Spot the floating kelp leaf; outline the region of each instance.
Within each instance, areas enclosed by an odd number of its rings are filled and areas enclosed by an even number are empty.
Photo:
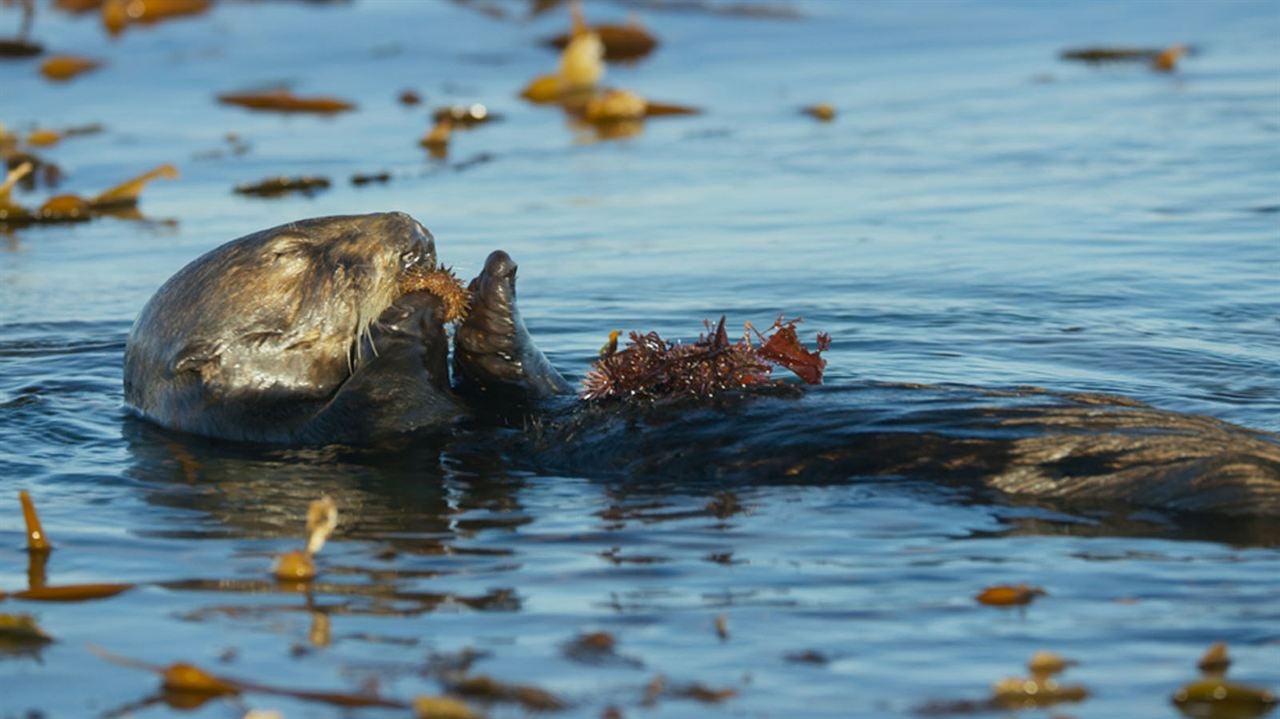
[[[1011,677],[998,681],[993,685],[991,702],[995,706],[1007,709],[1046,707],[1058,703],[1082,701],[1088,697],[1088,690],[1080,685],[1064,685],[1057,682],[1052,677],[1074,663],[1048,652],[1039,652],[1028,662],[1031,677]]]
[[[642,119],[646,116],[647,104],[645,99],[630,91],[617,89],[609,89],[590,98],[587,102],[583,111],[583,117],[586,121],[598,124],[603,123]]]
[[[304,550],[288,552],[277,557],[272,573],[281,581],[310,582],[316,575],[316,569],[312,558],[323,546],[338,524],[338,513],[336,505],[327,495],[309,504],[306,521],[307,541]]]
[[[419,140],[419,144],[427,149],[433,158],[442,159],[447,155],[448,144],[452,134],[453,126],[452,120],[447,117],[436,121],[433,127]]]
[[[328,178],[321,176],[304,176],[292,177],[280,176],[265,179],[255,183],[245,183],[238,185],[233,188],[234,193],[262,197],[276,197],[292,192],[296,192],[308,195],[313,195],[330,187],[330,182]]]
[[[604,49],[603,59],[610,62],[624,62],[637,60],[647,56],[655,49],[658,43],[657,39],[651,34],[636,20],[626,25],[610,24],[601,24],[592,26],[587,29],[599,37]],[[565,50],[573,37],[569,32],[549,39],[544,43],[559,50]]]
[[[580,4],[573,4],[573,29],[569,39],[561,55],[558,73],[568,89],[592,88],[596,86],[605,73],[604,54],[604,45],[599,35],[591,31],[586,25],[582,17]]]
[[[65,55],[59,55],[47,59],[41,64],[40,69],[41,74],[51,81],[60,82],[67,81],[81,74],[97,69],[103,65],[100,61],[84,57]]]
[[[670,116],[681,115],[694,115],[699,114],[703,111],[699,108],[669,103],[650,101],[646,101],[645,112],[646,117]]]
[[[247,692],[266,693],[325,703],[345,707],[366,707],[407,708],[405,703],[371,694],[361,694],[293,689],[266,685],[253,682],[214,675],[193,664],[180,662],[165,666],[156,665],[126,657],[115,655],[100,648],[91,646],[90,650],[105,660],[119,665],[148,671],[160,676],[163,690],[168,694],[176,695],[180,701],[183,697],[202,700],[193,702],[193,706],[199,706],[206,698],[237,695]]]
[[[1159,53],[1153,60],[1151,65],[1153,69],[1159,72],[1173,72],[1176,68],[1178,62],[1182,57],[1188,53],[1189,49],[1186,45],[1175,45]]]
[[[835,107],[828,103],[820,103],[802,108],[802,113],[823,122],[830,122],[836,118],[836,112]]]
[[[236,686],[205,671],[194,665],[188,663],[178,662],[165,667],[161,673],[163,689],[170,691],[215,696],[221,696],[239,694],[240,690]]]
[[[786,661],[795,663],[824,665],[829,663],[830,659],[824,654],[816,650],[810,649],[806,650],[788,653],[783,657]]]
[[[1104,47],[1086,47],[1066,50],[1061,52],[1060,56],[1063,60],[1083,62],[1092,64],[1118,62],[1152,62],[1164,51],[1158,48]]]
[[[552,711],[567,708],[565,702],[549,692],[533,686],[505,683],[484,675],[477,675],[455,679],[447,684],[450,691],[468,697],[491,702],[506,702],[517,703],[530,710],[537,711]]]
[[[563,650],[566,657],[571,660],[580,663],[599,666],[607,665],[640,667],[644,664],[638,659],[621,655],[616,652],[617,641],[613,635],[607,632],[600,631],[581,634],[564,645]]]
[[[405,89],[397,97],[400,104],[407,106],[416,106],[422,102],[422,98],[420,94],[411,89]]]
[[[573,99],[575,94],[584,93],[577,104],[585,101],[604,75],[603,45],[598,35],[588,30],[582,18],[580,5],[575,3],[573,7],[573,29],[563,50],[556,73],[537,76],[519,95],[535,103],[565,103]]]
[[[544,74],[536,77],[521,91],[520,96],[536,104],[541,104],[557,102],[565,91],[564,82],[558,74]]]
[[[475,712],[465,703],[452,697],[423,695],[414,698],[412,702],[413,709],[418,719],[480,719],[481,715]]]
[[[437,108],[433,113],[433,119],[438,123],[447,118],[455,128],[469,128],[493,121],[498,118],[492,114],[485,105],[478,103],[473,103],[469,105],[453,105]]]
[[[38,553],[48,552],[52,547],[43,528],[34,504],[27,490],[20,490],[19,495],[27,536],[27,547],[29,552]]]
[[[36,147],[47,147],[52,146],[61,141],[63,134],[58,131],[46,128],[37,128],[29,133],[26,139],[27,144]]]
[[[138,202],[141,192],[149,182],[158,178],[169,179],[174,179],[178,177],[178,170],[172,164],[164,164],[135,177],[107,190],[90,200],[90,204],[96,209],[134,205]]]
[[[1172,702],[1184,715],[1198,719],[1252,719],[1269,713],[1276,707],[1277,699],[1271,691],[1217,678],[1209,678],[1187,684],[1174,693]]]
[[[1231,663],[1227,645],[1221,641],[1211,646],[1201,658],[1197,665],[1201,672],[1207,675],[1225,675]]]
[[[1277,704],[1277,698],[1272,691],[1226,680],[1225,675],[1231,663],[1226,644],[1220,642],[1211,646],[1201,658],[1197,665],[1204,676],[1199,680],[1183,686],[1172,696],[1172,702],[1184,715],[1201,719],[1251,719],[1265,715],[1274,709]]]
[[[405,272],[400,283],[400,291],[405,294],[412,292],[425,291],[438,297],[444,305],[446,323],[464,319],[470,307],[471,294],[467,288],[450,268],[427,269],[414,267]]]
[[[53,7],[61,11],[73,14],[82,14],[98,10],[102,5],[105,0],[53,0]]]
[[[817,349],[813,352],[806,350],[800,343],[794,326],[800,322],[800,318],[784,321],[781,315],[769,329],[774,333],[766,337],[758,335],[764,343],[760,350],[760,354],[770,360],[789,369],[809,384],[820,384],[826,364],[825,360],[819,354],[829,348],[830,336],[824,333],[818,333],[816,340]]]
[[[101,17],[104,26],[112,36],[120,34],[131,24],[141,24],[148,25],[167,20],[203,14],[213,6],[211,0],[105,0],[101,5]]]
[[[50,222],[77,222],[89,220],[92,209],[89,201],[76,195],[58,195],[48,199],[38,209],[36,214],[40,220]]]
[[[283,581],[291,581],[306,582],[312,580],[316,575],[315,565],[311,557],[306,551],[297,550],[278,555],[272,571],[274,576]]]
[[[52,642],[53,638],[41,629],[32,616],[27,614],[12,614],[0,613],[0,647],[40,646]]]
[[[83,584],[35,587],[27,590],[13,593],[12,598],[30,601],[65,602],[90,601],[112,597],[134,588],[137,585],[122,583],[89,583]]]
[[[41,54],[44,49],[41,44],[21,39],[0,39],[0,58],[23,58],[35,56]]]
[[[375,183],[385,183],[391,181],[391,173],[387,171],[373,173],[359,173],[353,174],[350,178],[351,185],[360,186]]]
[[[975,597],[976,601],[983,604],[994,606],[1002,606],[1025,605],[1030,603],[1037,597],[1046,595],[1045,591],[1038,587],[1033,587],[1026,584],[1014,585],[997,585],[986,588]]]
[[[705,703],[719,703],[735,697],[739,694],[736,689],[727,687],[718,689],[712,688],[697,682],[669,689],[667,693],[672,697],[686,698]]]
[[[333,114],[356,109],[355,104],[339,99],[325,96],[303,97],[297,96],[284,89],[258,92],[226,93],[217,96],[218,102],[242,107],[256,111],[269,111],[287,113],[302,113]]]
[[[306,550],[308,554],[315,554],[321,549],[338,524],[338,514],[336,505],[330,497],[322,496],[321,498],[312,502],[308,509],[306,524],[308,539]]]

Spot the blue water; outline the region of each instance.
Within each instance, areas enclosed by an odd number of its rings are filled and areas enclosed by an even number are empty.
[[[1169,698],[1211,641],[1231,643],[1234,678],[1280,689],[1280,554],[1275,543],[1150,512],[1101,517],[1002,503],[915,481],[733,488],[748,511],[721,520],[700,511],[718,488],[529,475],[496,458],[447,456],[393,466],[330,450],[257,453],[178,440],[127,418],[121,408],[121,355],[132,318],[163,280],[202,252],[248,232],[307,216],[404,209],[433,230],[442,259],[470,278],[491,249],[504,248],[520,262],[520,306],[542,349],[575,382],[612,328],[695,337],[705,317],[766,325],[780,312],[833,335],[827,382],[893,381],[1107,391],[1272,432],[1280,428],[1280,8],[1278,3],[794,2],[798,20],[640,9],[637,14],[663,44],[648,60],[610,69],[606,80],[658,100],[702,106],[702,116],[652,120],[638,138],[591,143],[555,110],[523,104],[515,93],[557,60],[536,41],[567,27],[563,9],[530,21],[524,3],[496,3],[508,16],[497,20],[456,3],[223,3],[207,14],[107,37],[96,19],[38,9],[34,35],[52,50],[106,59],[106,67],[61,86],[44,82],[32,61],[0,60],[0,121],[12,130],[103,123],[104,133],[68,139],[43,153],[67,173],[60,191],[90,195],[164,161],[179,166],[182,179],[149,186],[139,207],[148,220],[27,228],[0,236],[0,592],[27,586],[17,489],[31,489],[55,544],[51,582],[131,581],[145,586],[113,599],[73,605],[2,601],[0,612],[31,612],[58,641],[33,655],[0,655],[0,716],[96,717],[155,694],[156,677],[102,661],[88,645],[159,664],[181,660],[279,686],[354,691],[371,678],[392,698],[441,691],[427,656],[471,647],[486,652],[475,671],[544,687],[573,702],[564,716],[596,717],[610,703],[631,716],[906,716],[928,700],[976,699],[1042,648],[1080,661],[1064,679],[1087,684],[1093,697],[1060,713],[1091,717],[1174,717]],[[267,574],[272,555],[298,546],[306,503],[325,492],[337,499],[344,522],[320,556],[324,582],[312,598],[275,588]],[[214,103],[215,93],[277,84],[356,101],[359,111],[330,118],[257,114]],[[1133,65],[1091,67],[1058,61],[1061,48],[1095,44],[1166,46],[1181,41],[1197,48],[1171,76]],[[418,148],[430,106],[482,102],[502,120],[456,136],[444,163]],[[335,187],[316,196],[261,200],[232,194],[232,185],[278,174],[325,174]],[[189,716],[238,717],[246,707],[279,709],[291,717],[345,716],[343,709],[253,693],[241,701],[211,702]],[[642,709],[643,688],[655,675],[739,692],[719,705],[669,697]],[[563,644],[592,629],[613,632],[627,661],[587,667],[564,656]],[[1042,585],[1050,594],[1020,612],[977,606],[972,595],[1002,581]],[[632,4],[588,3],[589,20],[624,20]],[[837,121],[821,125],[797,112],[815,101],[836,105]],[[350,186],[352,172],[391,171],[388,185]],[[788,662],[785,654],[812,649],[830,658],[824,665]],[[0,34],[18,26],[18,9],[0,6]],[[404,87],[428,98],[416,109],[395,102]],[[312,641],[318,613],[329,618],[329,641]],[[246,155],[228,155],[227,132],[251,145]],[[522,709],[498,704],[491,716],[522,716]],[[717,615],[728,618],[728,640],[713,630]],[[358,710],[358,716],[405,716],[393,710]],[[47,190],[14,197],[38,205]]]

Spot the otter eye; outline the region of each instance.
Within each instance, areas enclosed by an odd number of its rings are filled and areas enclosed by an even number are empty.
[[[401,252],[400,259],[400,265],[402,269],[407,269],[421,264],[423,257],[420,247]]]

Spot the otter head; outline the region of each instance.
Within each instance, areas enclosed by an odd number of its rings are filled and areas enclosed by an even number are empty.
[[[205,434],[233,434],[207,425],[219,405],[250,405],[270,414],[272,406],[290,419],[308,405],[325,404],[378,348],[371,333],[384,313],[403,314],[392,305],[407,294],[406,279],[436,272],[437,258],[432,234],[406,213],[324,217],[289,223],[232,241],[195,260],[164,284],[139,315],[127,343],[125,363],[125,402],[161,423]],[[429,312],[419,332],[424,342],[442,342],[444,312]]]

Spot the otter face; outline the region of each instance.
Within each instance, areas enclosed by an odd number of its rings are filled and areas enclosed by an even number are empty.
[[[178,272],[154,296],[140,314],[127,343],[125,363],[125,401],[148,417],[183,430],[226,436],[234,432],[207,426],[220,407],[269,404],[281,408],[288,420],[330,400],[350,377],[381,348],[371,340],[373,326],[403,293],[402,282],[407,273],[436,270],[437,259],[433,236],[408,214],[395,212],[369,215],[324,217],[300,221],[255,233],[216,248]],[[442,327],[422,334],[438,343]]]

